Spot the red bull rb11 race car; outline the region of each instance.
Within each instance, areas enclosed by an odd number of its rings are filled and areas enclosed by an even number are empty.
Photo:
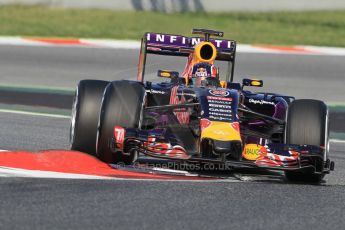
[[[121,80],[111,82],[96,80],[83,80],[78,84],[73,105],[70,137],[71,149],[89,153],[108,163],[134,163],[141,154],[152,157],[191,163],[225,164],[232,167],[260,168],[284,171],[287,179],[291,181],[320,182],[324,176],[334,169],[334,163],[328,158],[329,142],[328,109],[324,102],[310,99],[297,100],[293,97],[272,93],[260,93],[246,90],[250,87],[263,87],[263,80],[246,78],[240,83],[234,82],[234,72],[236,52],[236,41],[223,39],[223,32],[203,29],[193,29],[192,33],[199,36],[189,37],[178,35],[155,33],[147,33],[143,35],[139,57],[137,81]],[[145,80],[148,54],[182,57],[186,58],[187,63],[183,71],[157,70],[158,79],[164,79],[159,82]],[[221,71],[216,63],[226,63],[226,70]]]

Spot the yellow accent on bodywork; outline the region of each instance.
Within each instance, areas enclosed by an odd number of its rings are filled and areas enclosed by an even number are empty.
[[[227,82],[225,81],[220,81],[220,84],[222,88],[227,88]]]
[[[168,72],[161,72],[160,76],[163,77],[170,78],[171,76],[172,75]]]
[[[259,151],[263,146],[255,144],[248,144],[244,147],[242,155],[245,159],[250,160],[255,160],[259,157],[260,153]]]
[[[215,58],[216,60],[217,52],[216,47],[210,42],[201,42],[197,44],[194,49],[193,59],[192,63],[193,65],[197,63],[206,62],[210,64],[214,64]],[[201,56],[201,50],[203,47],[204,46],[210,46],[212,50],[212,56],[208,59],[203,59]]]
[[[253,80],[251,83],[252,86],[261,86],[261,82],[256,80]]]
[[[241,137],[239,132],[232,127],[231,123],[215,121],[212,121],[211,125],[206,128],[203,129],[201,133],[201,139],[205,138],[209,138],[214,140],[227,141],[231,141],[236,140],[241,141]]]

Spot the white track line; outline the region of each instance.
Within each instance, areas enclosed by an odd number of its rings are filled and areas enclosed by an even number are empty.
[[[47,171],[33,170],[29,170],[17,168],[1,167],[0,168],[0,177],[20,177],[41,178],[52,178],[73,179],[114,179],[110,177],[79,174],[68,173],[54,172]]]
[[[345,143],[345,140],[335,139],[331,139],[328,141],[335,143]]]
[[[122,49],[136,49],[136,50],[140,49],[141,44],[142,43],[137,41],[131,40],[114,40],[108,39],[110,40],[94,39],[80,39],[81,42],[89,45],[92,47],[99,48],[103,48]]]
[[[115,177],[99,176],[82,174],[66,173],[46,171],[34,170],[29,170],[17,168],[3,167],[0,166],[0,177],[14,177],[37,178],[41,178],[64,179],[92,179],[101,180],[99,179],[110,180],[133,181],[142,181],[173,182],[198,182],[196,183],[205,182],[216,182],[239,183],[244,182],[234,178],[222,179],[205,179],[207,180],[201,178],[200,180],[196,179],[191,180],[189,179],[150,179],[142,178],[138,179],[134,178],[119,178]]]
[[[27,40],[20,37],[0,37],[0,45],[4,45],[9,46],[7,45],[20,46],[49,46],[49,44],[45,44],[40,42]]]
[[[48,117],[57,118],[70,119],[70,116],[54,114],[41,113],[35,112],[31,112],[15,110],[0,109],[0,113],[4,113],[19,114],[24,115],[37,116]]]

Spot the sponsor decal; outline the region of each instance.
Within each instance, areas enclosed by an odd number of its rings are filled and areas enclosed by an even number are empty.
[[[209,115],[220,116],[228,117],[232,117],[232,115],[230,114],[226,114],[213,112],[209,112]]]
[[[215,90],[211,89],[210,88],[209,93],[214,96],[225,97],[229,95],[230,94],[229,91],[225,90]]]
[[[125,129],[123,127],[119,126],[115,126],[114,129],[114,136],[115,140],[116,148],[121,149],[123,149],[124,145],[125,135]]]
[[[214,130],[213,133],[217,135],[229,136],[230,134],[230,132],[227,132],[223,130]]]
[[[275,103],[273,102],[262,100],[249,99],[249,103],[258,104],[262,105],[266,104],[275,105]]]
[[[177,44],[182,44],[186,45],[188,42],[188,38],[186,37],[173,35],[159,34],[155,34],[147,33],[147,38],[146,36],[147,41],[156,42],[160,42],[170,44],[174,44],[179,43]]]
[[[232,104],[231,101],[227,101],[217,100],[208,100],[209,103],[215,103],[220,104],[231,105]]]
[[[216,116],[210,115],[209,118],[215,121],[231,121],[231,118],[230,117],[226,117],[222,115],[223,116]]]
[[[157,43],[161,43],[180,46],[181,45],[190,45],[194,46],[199,43],[203,41],[204,41],[204,39],[195,37],[194,38],[190,38],[182,36],[163,34],[147,33],[147,34],[146,38],[148,42]],[[217,39],[211,39],[210,42],[217,48],[221,48],[232,49],[235,45],[233,41]]]
[[[214,108],[209,108],[209,111],[216,112],[227,113],[231,113],[231,110],[227,110]]]
[[[166,94],[166,92],[164,91],[157,90],[151,89],[147,91],[153,94]]]
[[[242,155],[245,159],[250,160],[256,160],[260,155],[261,154],[260,149],[264,147],[263,146],[255,144],[248,144],[244,147]]]
[[[232,109],[232,98],[221,97],[211,96],[207,96],[209,111],[209,118],[216,121],[231,121],[233,116]],[[212,90],[212,92],[210,92],[211,90],[208,92],[213,93],[219,95],[226,95],[230,93],[228,91]]]
[[[217,104],[209,103],[209,107],[221,108],[226,109],[230,109],[233,108],[229,105]]]
[[[232,101],[232,98],[227,98],[219,97],[207,96],[207,99],[210,100],[225,101]]]

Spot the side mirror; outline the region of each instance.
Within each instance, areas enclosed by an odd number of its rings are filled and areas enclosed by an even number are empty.
[[[179,73],[175,71],[165,70],[158,70],[157,76],[159,77],[168,78],[177,78],[179,77]]]
[[[246,79],[246,78],[242,80],[242,89],[245,86],[262,87],[263,87],[263,81],[258,79]]]

